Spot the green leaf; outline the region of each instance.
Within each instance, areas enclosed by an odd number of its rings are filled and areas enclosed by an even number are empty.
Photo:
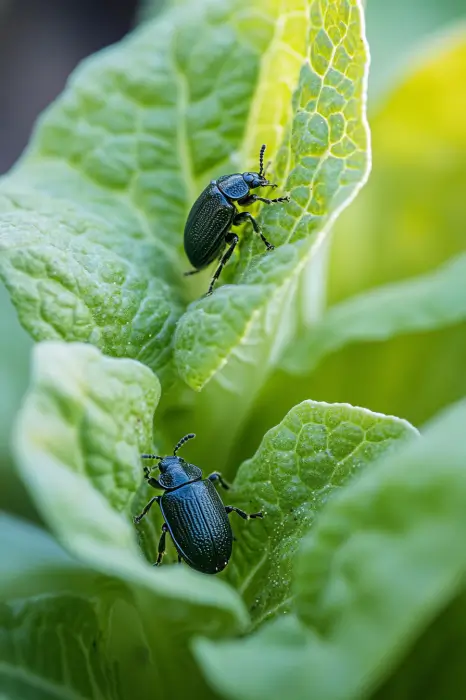
[[[160,398],[160,386],[156,377],[147,367],[132,360],[115,360],[104,356],[93,346],[49,341],[35,347],[32,386],[22,412],[16,436],[16,448],[23,477],[28,486],[39,494],[45,477],[37,465],[44,462],[44,471],[49,463],[58,474],[47,490],[56,491],[56,502],[48,517],[62,523],[70,533],[73,529],[73,511],[84,511],[90,504],[76,505],[76,491],[64,489],[65,482],[74,483],[76,489],[92,489],[96,503],[106,501],[112,511],[129,513],[132,499],[141,481],[142,471],[139,454],[150,449],[153,414]],[[118,523],[123,521],[114,513],[115,531],[112,540],[122,546],[128,541]],[[102,520],[89,518],[88,523],[89,535],[99,531]]]
[[[142,27],[121,43],[84,62],[71,79],[64,93],[42,118],[26,154],[0,187],[0,272],[24,326],[36,340],[61,339],[91,342],[110,355],[135,357],[159,372],[170,375],[171,337],[181,308],[186,260],[180,256],[182,234],[188,208],[212,176],[248,166],[247,158],[253,151],[255,164],[261,139],[266,139],[272,154],[276,149],[291,108],[290,99],[302,58],[305,28],[302,0],[295,0],[291,12],[281,13],[281,3],[262,0],[253,6],[246,0],[202,1],[189,9],[175,8]],[[264,109],[273,95],[273,122],[260,123],[255,112]],[[276,71],[276,65],[261,66],[262,56],[281,59],[282,73]],[[287,50],[288,37],[296,31],[295,55]],[[276,47],[283,42],[283,49],[276,55]],[[273,74],[277,82],[266,82]],[[246,137],[251,147],[243,148]]]
[[[232,590],[223,583],[197,575],[186,567],[165,567],[155,573],[144,561],[136,545],[135,527],[130,522],[133,498],[142,481],[141,453],[150,451],[153,413],[159,397],[160,388],[157,379],[148,368],[132,360],[106,358],[93,346],[50,341],[36,346],[33,365],[32,384],[19,417],[15,437],[16,453],[21,474],[44,519],[67,549],[82,561],[106,574],[113,574],[168,596],[185,595],[193,604],[225,606],[225,616],[244,620],[243,610]]]
[[[32,342],[27,333],[23,330],[18,322],[17,316],[6,291],[0,282],[0,335],[2,339],[0,345],[0,479],[2,485],[0,492],[0,510],[9,510],[26,516],[33,517],[33,510],[24,488],[15,470],[11,453],[11,433],[15,415],[20,406],[22,397],[27,388],[29,372],[29,359]]]
[[[263,510],[266,518],[234,528],[241,531],[235,546],[234,557],[228,569],[228,578],[241,593],[250,610],[255,626],[267,618],[290,609],[292,603],[291,582],[294,557],[301,540],[332,493],[361,471],[371,466],[375,459],[393,449],[399,441],[416,435],[417,431],[405,421],[343,404],[330,404],[306,401],[291,410],[281,423],[266,434],[255,456],[240,467],[230,501],[248,512]]]
[[[87,699],[100,700],[104,698],[111,700],[120,700],[122,695],[119,689],[118,670],[105,653],[106,639],[102,635],[95,607],[90,601],[77,597],[52,598],[47,597],[17,602],[8,606],[0,604],[0,678],[2,690],[11,699],[33,697],[39,700],[54,700],[59,697],[69,700]]]
[[[406,281],[381,287],[349,299],[330,308],[319,322],[287,352],[283,359],[283,366],[289,372],[298,374],[307,373],[315,369],[324,356],[350,343],[386,340],[396,335],[433,330],[458,323],[466,319],[466,253],[443,265],[433,273]]]
[[[25,522],[0,514],[0,556],[3,562],[0,580],[0,686],[9,698],[21,699],[26,697],[46,699],[67,698],[121,698],[117,681],[123,659],[111,658],[111,631],[116,625],[116,606],[110,601],[129,597],[125,587],[96,574],[74,560],[59,547],[49,534]],[[127,625],[128,649],[135,644],[131,629]],[[105,614],[111,614],[114,625],[105,625]]]
[[[137,595],[122,581],[100,574],[74,560],[45,532],[15,518],[0,515],[0,556],[3,563],[0,581],[0,680],[2,690],[7,691],[10,698],[77,698],[150,697],[147,690],[159,681],[156,666],[152,661],[150,645],[144,629],[144,616],[151,615],[150,605],[145,609],[137,605]],[[165,634],[169,644],[170,630]]]
[[[221,603],[222,593],[232,606],[231,612],[239,613],[238,601],[231,591],[219,582],[204,579],[178,567],[155,573],[144,562],[137,549],[134,525],[129,523],[131,502],[143,477],[139,454],[149,450],[152,416],[159,392],[158,382],[149,369],[131,360],[116,360],[103,357],[93,346],[47,342],[36,347],[32,385],[19,419],[15,442],[21,473],[44,518],[67,548],[81,560],[106,573],[115,573],[137,583],[174,595],[184,589],[190,600],[207,604],[211,599]],[[192,577],[198,582],[189,586]]]
[[[11,429],[12,418],[20,405],[21,398],[27,388],[29,355],[32,343],[25,332],[21,328],[18,323],[4,287],[0,287],[0,334],[2,341],[0,348],[0,382],[2,389],[0,400],[0,459],[3,464],[8,458],[6,452]]]
[[[309,697],[309,687],[320,700],[350,700],[365,697],[392,673],[417,644],[427,651],[432,650],[431,624],[457,596],[464,593],[466,518],[464,504],[466,497],[465,443],[463,439],[466,416],[466,403],[462,402],[447,411],[426,430],[424,436],[383,457],[379,463],[353,480],[329,501],[303,545],[299,554],[295,585],[298,617],[280,618],[246,640],[213,645],[203,639],[196,643],[196,653],[211,683],[228,698],[254,699],[283,697],[284,687],[295,700]],[[434,668],[439,659],[431,654],[429,660]],[[418,667],[426,674],[425,657]]]
[[[157,22],[131,36],[127,41],[85,62],[76,72],[63,95],[45,114],[26,154],[10,176],[4,179],[0,191],[0,243],[2,250],[0,271],[22,323],[35,339],[60,339],[91,342],[110,355],[136,357],[164,375],[171,356],[170,344],[175,323],[181,311],[179,292],[172,283],[181,277],[173,244],[179,243],[187,196],[182,163],[178,156],[179,119],[175,117],[180,96],[175,82],[176,66],[172,65],[173,26],[164,40],[165,25]]]
[[[59,589],[59,579],[66,580],[67,591],[70,592],[72,579],[75,579],[79,588],[83,589],[81,572],[85,570],[83,566],[74,560],[55,542],[49,534],[39,528],[0,511],[0,554],[3,563],[0,579],[0,601],[10,600],[14,598],[24,598]]]
[[[131,223],[122,214],[118,224],[109,215],[107,220],[77,202],[72,204],[51,195],[30,193],[17,181],[27,182],[27,175],[22,176],[20,168],[12,180],[3,183],[3,192],[7,210],[0,214],[0,274],[9,292],[22,324],[35,340],[59,339],[91,342],[111,355],[134,357],[163,372],[170,358],[170,341],[177,315],[177,306],[167,284],[154,276],[156,271],[153,261],[156,250],[155,244],[132,240],[128,234],[131,230]],[[77,189],[79,185],[74,176],[68,178]],[[132,222],[133,237],[138,235],[137,226]],[[48,169],[44,167],[44,184],[47,180]],[[122,239],[121,228],[125,230],[126,239]],[[67,179],[64,165],[63,179]]]
[[[272,243],[280,248],[265,256],[261,242],[243,241],[241,259],[233,278],[234,286],[226,285],[212,296],[193,303],[177,327],[175,342],[175,357],[180,374],[192,388],[199,390],[230,363],[260,366],[257,376],[262,377],[277,351],[288,339],[290,319],[284,317],[291,313],[299,277],[317,255],[332,222],[339,212],[355,195],[368,174],[368,130],[365,118],[365,86],[367,75],[367,56],[361,9],[357,0],[347,1],[337,4],[315,0],[304,4],[300,1],[288,3],[286,10],[279,16],[275,38],[269,46],[262,64],[262,73],[242,147],[243,160],[251,159],[258,149],[260,135],[267,141],[271,113],[283,114],[284,139],[276,160],[274,177],[292,197],[289,204],[269,207],[262,212],[260,220]],[[285,81],[292,89],[296,88],[292,105],[286,103],[282,88]],[[278,84],[282,89],[280,110],[273,95]],[[290,55],[294,56],[293,71],[289,72]],[[258,114],[264,119],[264,126],[258,120]],[[252,385],[257,384],[259,378],[253,377]],[[223,381],[230,381],[224,371]],[[251,381],[242,385],[251,388]]]
[[[50,341],[36,346],[33,365],[32,383],[18,421],[15,438],[16,453],[22,477],[43,518],[62,545],[100,580],[103,576],[131,608],[128,616],[144,636],[146,648],[157,651],[147,670],[152,680],[144,685],[152,690],[154,675],[164,692],[186,693],[186,681],[202,695],[207,692],[188,650],[189,639],[194,632],[216,637],[237,632],[245,626],[248,617],[237,593],[224,582],[197,573],[184,566],[166,566],[156,570],[146,562],[136,544],[136,529],[130,520],[135,495],[142,481],[142,470],[139,454],[150,449],[153,412],[159,396],[159,382],[148,368],[132,360],[106,358],[93,346]],[[124,639],[125,621],[117,624],[115,634]],[[170,664],[175,650],[182,659],[176,668]],[[131,677],[126,676],[125,682],[131,687]],[[129,687],[126,697],[132,697]]]

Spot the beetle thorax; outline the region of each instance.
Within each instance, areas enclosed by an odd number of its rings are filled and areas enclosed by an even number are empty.
[[[201,469],[194,465],[187,462],[180,457],[174,456],[168,456],[159,462],[158,466],[161,474],[158,480],[163,489],[172,489],[177,488],[185,484],[202,478],[202,473]]]

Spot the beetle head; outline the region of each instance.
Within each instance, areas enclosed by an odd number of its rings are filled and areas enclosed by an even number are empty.
[[[165,474],[185,464],[185,460],[183,458],[176,456],[164,456],[158,464],[157,466],[161,474]]]
[[[202,477],[202,472],[198,467],[187,462],[182,458],[177,455],[177,450],[189,440],[196,436],[191,433],[182,438],[175,447],[173,455],[161,458],[157,466],[160,471],[160,477],[158,481],[161,487],[165,489],[173,489]]]
[[[201,469],[194,465],[187,462],[182,458],[177,456],[168,456],[163,458],[158,465],[160,472],[160,476],[158,480],[161,487],[165,489],[172,489],[200,479],[202,475]]]
[[[277,185],[268,181],[266,177],[266,172],[267,166],[264,170],[264,162],[263,162],[266,146],[267,145],[263,144],[260,151],[259,162],[260,167],[258,172],[247,172],[243,173],[243,178],[250,189],[254,189],[260,187],[277,187]]]
[[[242,174],[243,178],[247,184],[250,189],[254,189],[260,187],[267,187],[265,186],[273,187],[277,187],[277,185],[268,181],[266,177],[256,172],[246,172]]]

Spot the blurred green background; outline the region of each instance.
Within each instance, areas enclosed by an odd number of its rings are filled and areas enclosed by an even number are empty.
[[[466,250],[466,8],[464,0],[396,0],[389,3],[379,0],[366,1],[368,35],[372,57],[368,106],[373,145],[373,169],[368,184],[337,222],[330,251],[327,299],[329,306],[368,289],[427,273]],[[406,418],[419,427],[442,407],[466,394],[466,326],[463,320],[428,331],[404,334],[383,342],[356,342],[330,355],[303,379],[278,370],[256,403],[235,457],[239,459],[250,455],[264,431],[279,421],[290,407],[306,398],[329,401],[345,401]],[[0,136],[1,170],[6,170],[22,150],[37,113],[61,90],[66,77],[80,58],[123,36],[133,26],[141,8],[134,2],[18,2],[0,5],[0,90],[3,95]],[[19,324],[5,289],[0,289],[0,394],[1,466],[0,507],[34,518],[35,513],[12,469],[9,444],[14,417],[28,382],[29,353],[32,343]],[[156,12],[160,3],[145,3],[145,13]]]

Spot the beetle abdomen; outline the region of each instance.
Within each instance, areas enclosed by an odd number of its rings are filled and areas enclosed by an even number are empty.
[[[173,491],[164,493],[160,501],[161,510],[177,550],[184,560],[193,568],[204,573],[214,574],[224,569],[230,559],[232,550],[232,531],[224,505],[213,484],[207,480],[188,484]]]
[[[190,211],[184,230],[184,245],[187,256],[192,265],[197,269],[205,267],[217,257],[225,244],[225,236],[233,220],[236,210],[220,191],[215,183],[211,182],[207,188],[202,192]]]

